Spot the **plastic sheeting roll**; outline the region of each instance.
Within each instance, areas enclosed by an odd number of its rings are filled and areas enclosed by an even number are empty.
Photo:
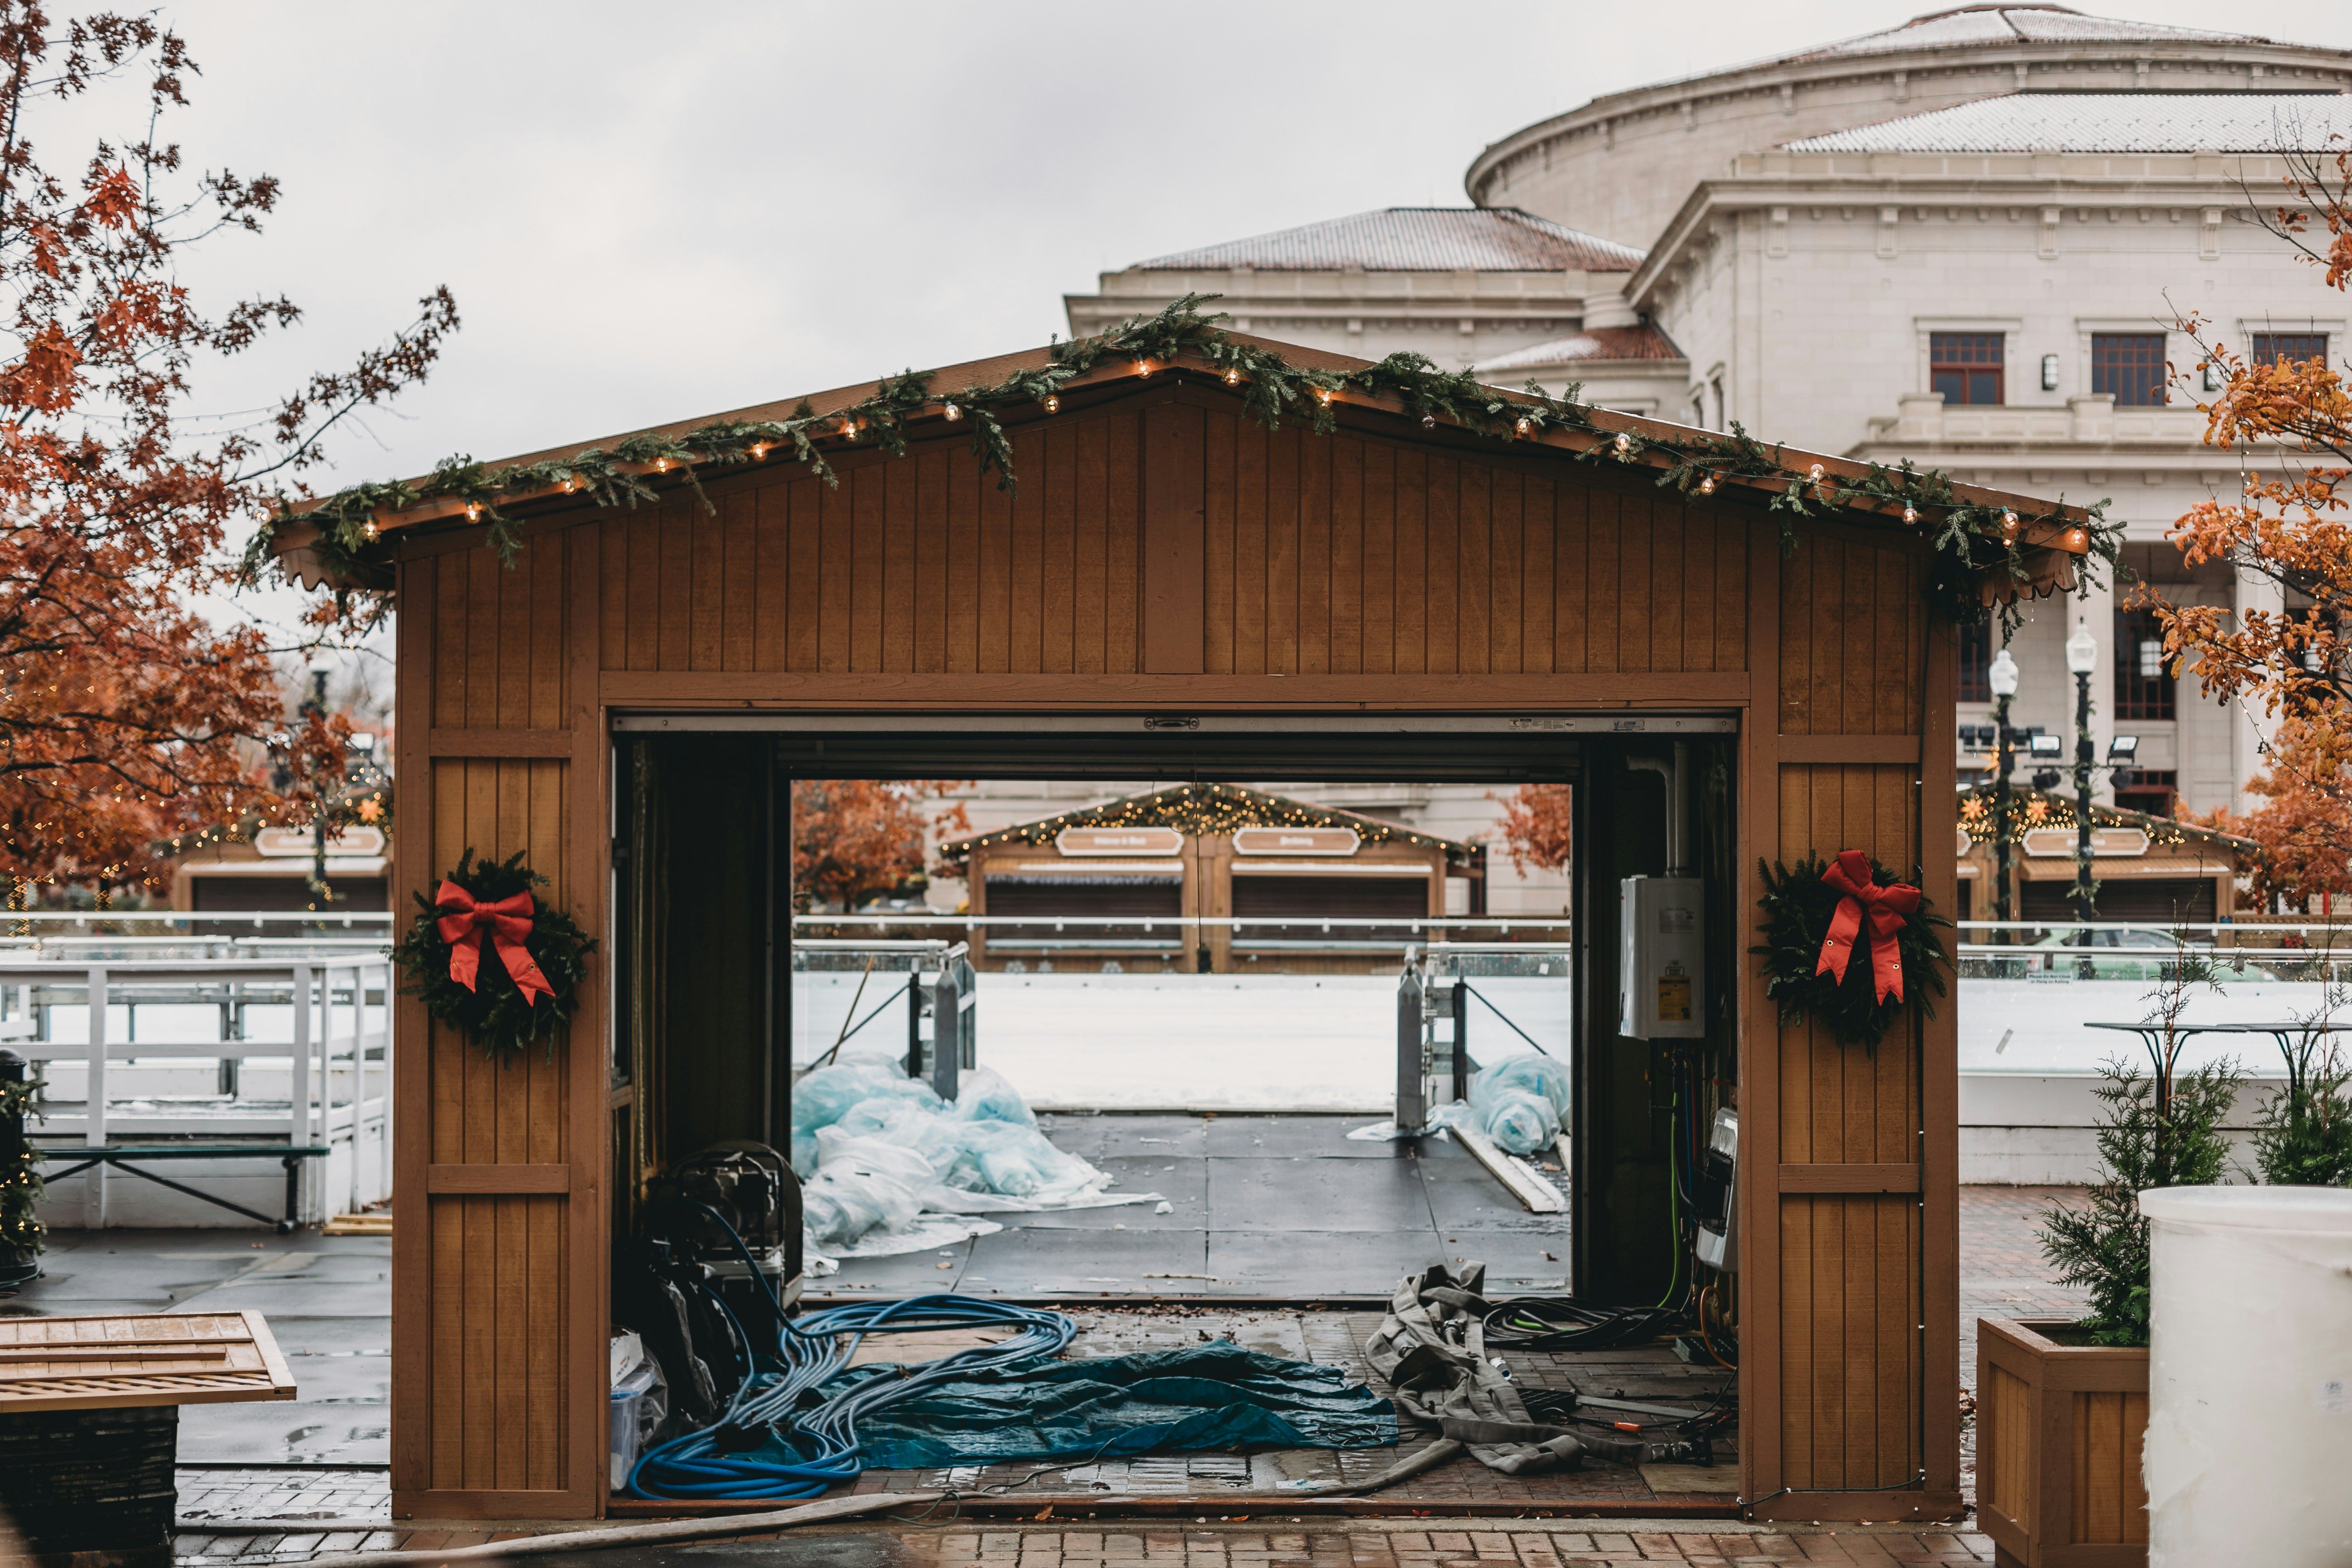
[[[2318,1568],[2352,1562],[2352,1488],[2345,1480],[2345,1458],[2352,1452],[2352,1190],[2316,1187],[2212,1186],[2159,1189],[2139,1194],[2152,1230],[2150,1394],[2143,1469],[2150,1513],[2150,1568],[2258,1563],[2265,1568]]]

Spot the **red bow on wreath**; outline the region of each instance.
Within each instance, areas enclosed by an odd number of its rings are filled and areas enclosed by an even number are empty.
[[[523,944],[531,930],[534,900],[527,890],[493,902],[481,902],[456,882],[445,879],[436,895],[436,907],[454,907],[460,912],[439,915],[436,924],[439,934],[450,946],[449,978],[471,991],[476,989],[482,946],[486,940],[492,944],[527,1005],[534,1005],[540,995],[552,996],[554,992]]]
[[[1867,942],[1873,966],[1875,1001],[1904,999],[1902,963],[1895,936],[1919,906],[1921,894],[1917,888],[1901,883],[1882,887],[1875,884],[1867,856],[1857,849],[1842,851],[1822,875],[1822,881],[1844,895],[1835,910],[1822,947],[1815,973],[1830,973],[1840,984],[1844,982],[1855,938],[1864,934],[1864,910],[1868,914]]]

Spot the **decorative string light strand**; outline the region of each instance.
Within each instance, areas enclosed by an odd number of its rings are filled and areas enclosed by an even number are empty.
[[[1129,360],[1139,375],[1195,359],[1240,395],[1245,413],[1270,430],[1297,416],[1321,436],[1337,431],[1336,403],[1351,395],[1397,405],[1428,429],[1444,420],[1473,435],[1510,443],[1565,431],[1595,437],[1575,458],[1660,464],[1657,484],[1705,499],[1736,478],[1776,490],[1769,506],[1782,514],[1782,551],[1797,547],[1796,518],[1843,515],[1865,523],[1941,520],[1930,537],[1940,561],[1929,595],[1955,621],[1984,619],[1989,576],[2024,589],[2035,579],[2024,545],[2029,522],[2063,528],[2063,545],[2081,544],[2087,588],[2095,563],[2113,573],[2122,529],[2105,519],[2105,500],[2085,508],[2081,524],[2058,509],[2025,521],[2009,508],[1963,501],[1943,472],[1870,463],[1862,474],[1834,474],[1817,460],[1798,470],[1734,422],[1727,434],[1680,429],[1650,435],[1602,428],[1574,384],[1556,398],[1534,384],[1511,394],[1404,352],[1352,372],[1294,365],[1272,349],[1229,335],[1198,308],[1219,296],[1189,294],[1154,314],[1133,317],[1097,336],[1052,343],[1045,365],[1018,368],[995,384],[935,391],[936,373],[909,371],[883,380],[854,405],[820,414],[803,399],[783,420],[713,422],[678,434],[645,433],[564,458],[493,468],[465,456],[448,458],[424,479],[360,483],[311,503],[286,498],[248,545],[241,572],[256,583],[289,529],[315,530],[305,546],[345,592],[388,589],[389,550],[381,537],[383,516],[443,502],[487,528],[487,542],[511,566],[521,542],[504,505],[551,493],[582,494],[599,506],[632,506],[660,498],[645,476],[677,474],[700,496],[701,469],[753,463],[787,449],[807,472],[832,486],[839,480],[819,443],[826,439],[904,455],[909,421],[932,414],[967,427],[973,458],[1009,493],[1016,489],[1012,442],[999,416],[1024,405],[1057,414],[1065,388],[1108,361]],[[2001,606],[2004,625],[2018,616],[2013,596]]]

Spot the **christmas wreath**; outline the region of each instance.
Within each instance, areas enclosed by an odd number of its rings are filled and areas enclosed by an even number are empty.
[[[45,1188],[37,1166],[43,1157],[42,1150],[21,1139],[15,1158],[0,1163],[0,1250],[14,1248],[27,1256],[45,1250],[45,1226],[37,1216],[37,1206]],[[0,1121],[13,1121],[28,1116],[40,1119],[37,1102],[40,1084],[37,1081],[0,1081]]]
[[[1778,1001],[1783,1026],[1816,1017],[1839,1042],[1874,1049],[1907,1001],[1916,1001],[1926,1016],[1934,1013],[1927,993],[1947,994],[1938,967],[1949,960],[1931,928],[1951,923],[1928,910],[1925,896],[1859,850],[1845,850],[1830,862],[1808,858],[1790,868],[1759,861],[1766,893],[1759,900],[1765,944],[1749,950],[1764,961],[1768,995]]]
[[[416,894],[419,913],[392,955],[413,979],[404,992],[420,998],[432,1016],[462,1031],[502,1064],[540,1038],[551,1057],[555,1037],[572,1015],[586,956],[595,944],[567,913],[551,909],[530,890],[546,880],[523,866],[521,851],[502,863],[476,861],[470,847],[431,899]]]

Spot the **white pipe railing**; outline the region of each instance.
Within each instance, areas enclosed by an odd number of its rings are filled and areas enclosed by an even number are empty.
[[[0,948],[0,1034],[19,1055],[40,1063],[79,1063],[86,1080],[79,1119],[60,1101],[45,1111],[52,1129],[69,1132],[78,1120],[85,1146],[104,1149],[117,1132],[253,1142],[257,1136],[297,1147],[345,1147],[349,1164],[341,1194],[353,1210],[389,1194],[392,1166],[391,1026],[394,971],[380,942],[361,951],[276,959],[96,958]],[[219,1083],[226,1093],[118,1106],[116,1071],[131,1064],[199,1060],[235,1065]],[[139,1039],[139,1008],[207,1006],[218,1019],[210,1039]],[[283,1106],[243,1093],[247,1062],[285,1060],[289,1092]],[[89,1169],[85,1222],[96,1228],[106,1225],[106,1165]],[[246,1026],[251,1010],[278,1006],[289,1009],[285,1036],[256,1037]],[[56,1038],[55,1014],[79,1002],[87,1023],[80,1040]],[[318,1175],[303,1175],[304,1207],[327,1200],[325,1161]]]

